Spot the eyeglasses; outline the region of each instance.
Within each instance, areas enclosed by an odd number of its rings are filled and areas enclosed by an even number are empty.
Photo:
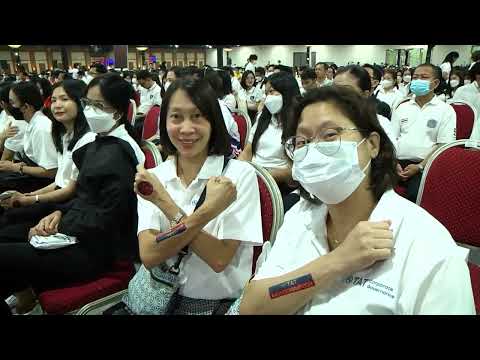
[[[87,107],[85,106],[90,106],[94,108],[99,110],[104,111],[107,109],[114,109],[110,107],[105,105],[102,103],[97,101],[93,101],[87,98],[83,98],[80,100],[83,108]]]
[[[345,131],[363,131],[362,129],[352,128],[337,127],[335,128],[328,128],[324,129],[314,138],[309,139],[302,136],[293,136],[287,139],[284,146],[287,154],[290,159],[294,160],[294,154],[300,149],[311,143],[327,142],[331,145],[319,147],[320,146],[313,146],[321,153],[328,156],[332,156],[337,153],[341,145],[341,133]],[[297,154],[296,160],[301,161],[307,156],[309,146],[305,150]]]

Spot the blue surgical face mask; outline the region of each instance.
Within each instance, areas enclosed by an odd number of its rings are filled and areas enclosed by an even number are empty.
[[[417,96],[422,96],[427,95],[430,91],[430,81],[428,80],[414,79],[416,80],[412,80],[410,87],[411,92]]]

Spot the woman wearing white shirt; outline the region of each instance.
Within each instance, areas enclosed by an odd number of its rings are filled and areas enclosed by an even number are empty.
[[[265,105],[256,122],[251,130],[248,142],[243,152],[239,155],[239,160],[250,161],[267,169],[276,181],[284,195],[288,194],[290,189],[287,185],[291,179],[291,170],[288,159],[284,151],[283,145],[283,133],[287,126],[290,113],[293,104],[300,95],[298,84],[293,75],[285,72],[273,73],[268,79],[267,77],[266,88],[266,94]]]
[[[455,51],[452,51],[447,54],[443,62],[440,66],[442,72],[442,76],[445,81],[449,81],[451,70],[452,72],[454,62],[459,58],[459,53]]]
[[[386,103],[390,106],[392,112],[395,108],[401,101],[404,97],[402,93],[398,89],[396,83],[396,72],[391,69],[385,69],[384,72],[383,79],[380,83],[380,85],[377,89],[376,94],[377,99]]]
[[[286,143],[286,149],[293,159],[293,175],[314,198],[304,198],[288,212],[271,251],[256,275],[246,287],[240,309],[240,314],[475,314],[469,271],[466,262],[467,250],[457,246],[447,230],[427,212],[396,194],[392,189],[396,182],[395,166],[396,161],[392,144],[377,121],[374,107],[348,86],[332,86],[310,91],[294,110],[292,136]]]
[[[450,80],[447,88],[446,95],[446,99],[450,99],[454,97],[456,90],[464,85],[464,76],[462,71],[458,70],[453,70],[450,76]]]
[[[469,70],[469,74],[471,81],[471,83],[458,88],[454,95],[453,99],[464,100],[468,102],[473,105],[476,109],[478,114],[480,114],[480,62],[478,62]],[[476,128],[472,134],[472,135],[476,134]],[[477,135],[474,137],[477,138]]]
[[[160,127],[162,146],[170,156],[169,160],[148,171],[139,168],[134,187],[139,196],[138,214],[139,218],[138,232],[140,255],[143,265],[130,284],[135,284],[142,271],[158,267],[165,262],[169,266],[174,264],[181,250],[188,244],[189,250],[181,266],[179,293],[175,295],[175,314],[210,314],[218,309],[223,300],[237,298],[251,275],[254,245],[262,244],[262,233],[258,185],[254,169],[247,163],[231,159],[224,168],[225,158],[230,152],[227,133],[215,93],[205,80],[184,79],[173,83],[165,96],[160,117]],[[155,239],[161,233],[168,232],[177,223],[184,231],[159,242]],[[153,191],[149,196],[138,192],[139,184],[144,181],[150,182]],[[205,201],[198,209],[194,210],[204,189],[206,193]],[[131,290],[128,295],[129,300],[141,295]],[[155,304],[144,304],[146,308],[155,306]]]
[[[29,192],[50,184],[56,173],[57,167],[57,155],[51,134],[52,120],[46,116],[47,110],[43,109],[43,99],[37,86],[30,82],[21,82],[12,86],[9,95],[9,113],[17,120],[25,120],[27,123],[24,133],[22,143],[22,147],[17,153],[22,161],[15,163],[11,161],[14,157],[14,153],[4,151],[0,165],[0,192],[11,190],[16,190],[22,192]]]
[[[243,73],[240,84],[242,88],[239,92],[238,96],[239,102],[246,102],[248,113],[250,118],[253,122],[256,117],[258,110],[259,104],[263,98],[263,93],[260,89],[256,87],[256,81],[255,74],[251,71],[248,70]]]
[[[0,85],[0,109],[2,109],[0,116],[0,154],[2,154],[4,150],[4,145],[6,140],[13,137],[17,134],[19,129],[11,122],[14,120],[8,112],[9,94],[11,83],[7,82]]]
[[[402,94],[406,97],[406,96],[410,95],[410,85],[412,77],[412,75],[414,71],[414,69],[408,69],[408,68],[403,71],[403,82],[399,85],[399,89]]]

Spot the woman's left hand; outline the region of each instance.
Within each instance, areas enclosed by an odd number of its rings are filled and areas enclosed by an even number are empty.
[[[21,164],[22,163],[15,163],[11,161],[0,161],[0,171],[9,172],[19,172],[19,171]]]

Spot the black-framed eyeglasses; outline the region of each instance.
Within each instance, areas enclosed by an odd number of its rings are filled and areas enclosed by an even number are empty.
[[[287,139],[284,146],[286,152],[289,158],[293,160],[295,152],[304,147],[310,143],[328,142],[332,144],[324,147],[314,147],[324,155],[331,156],[338,152],[341,145],[341,134],[345,131],[363,131],[363,129],[355,128],[336,127],[334,128],[324,128],[315,138],[308,138],[301,136],[293,136]],[[300,161],[304,159],[308,152],[308,146],[305,150],[298,154],[296,160]]]
[[[97,101],[94,101],[87,98],[83,98],[80,100],[83,108],[87,107],[85,106],[90,106],[96,109],[103,111],[114,108],[107,106],[101,102]]]

